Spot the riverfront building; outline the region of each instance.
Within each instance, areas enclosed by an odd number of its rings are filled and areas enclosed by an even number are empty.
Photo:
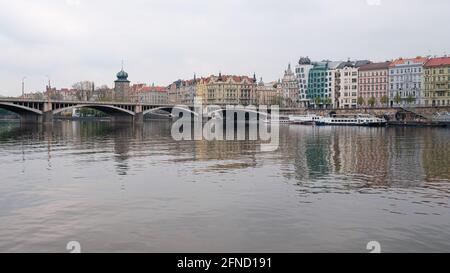
[[[158,86],[148,86],[145,84],[136,84],[131,87],[131,101],[136,102],[152,104],[168,104],[168,91],[166,87]]]
[[[338,73],[338,80],[339,84],[337,89],[339,90],[339,94],[337,100],[338,100],[337,104],[339,108],[356,108],[357,104],[358,78],[358,69],[355,67],[354,62],[348,61],[339,65],[337,73]]]
[[[400,58],[393,61],[389,66],[389,98],[391,106],[398,105],[416,105],[423,104],[422,100],[423,78],[423,66],[429,59],[422,57],[415,57],[417,58],[407,59]]]
[[[207,97],[206,99],[207,91],[207,83],[206,78],[205,78],[201,77],[203,78],[197,79],[196,83],[196,92],[194,100],[195,103],[200,104],[206,104],[207,102]]]
[[[308,91],[309,73],[310,71],[314,66],[311,61],[308,57],[301,57],[298,62],[298,63],[295,68],[295,75],[298,85],[298,98],[299,106],[302,107],[307,108],[310,104],[310,99],[308,99]]]
[[[246,76],[222,75],[220,72],[218,76],[213,75],[205,79],[206,89],[206,100],[208,105],[215,105],[236,104],[245,105],[256,104],[257,99],[256,92],[256,77],[254,74],[253,78]]]
[[[427,61],[424,67],[424,104],[428,106],[430,105],[437,106],[450,105],[450,57],[442,57],[438,58],[433,58]]]
[[[338,79],[339,84],[337,88],[339,91],[337,102],[337,108],[356,108],[358,104],[358,71],[361,66],[371,63],[367,60],[353,61],[349,61],[341,63],[337,68],[336,74],[337,73],[339,74]]]
[[[342,62],[340,61],[333,61],[328,63],[327,73],[328,75],[328,92],[329,96],[324,103],[325,106],[338,107],[339,102],[340,88],[340,74],[338,70],[337,69]]]
[[[172,104],[191,105],[194,103],[197,87],[197,80],[195,75],[194,78],[190,80],[178,80],[171,84],[168,88],[168,102]]]
[[[274,105],[278,105],[280,104],[281,94],[282,88],[278,88],[282,85],[281,84],[277,82],[264,83],[262,79],[263,78],[261,78],[256,88],[257,100],[257,104],[260,105],[265,105],[269,106]]]
[[[206,78],[195,78],[191,80],[178,80],[168,86],[169,96],[169,104],[176,104],[191,105],[195,102],[202,102],[203,104],[214,105],[223,105],[227,104],[234,105],[240,104],[245,105],[256,104],[258,98],[256,92],[256,77],[254,74],[253,78],[246,76],[222,75],[220,72],[218,76],[212,75]]]
[[[361,97],[365,105],[382,106],[387,106],[388,102],[388,84],[389,77],[388,75],[390,62],[383,62],[379,63],[375,63],[364,65],[359,68],[359,82],[358,89],[359,97]]]
[[[330,61],[326,61],[318,62],[313,63],[313,67],[309,71],[308,87],[306,91],[309,104],[315,107],[337,107],[340,87],[340,72],[339,68],[342,62],[338,61]]]
[[[320,62],[314,63],[313,67],[309,70],[309,74],[307,94],[307,99],[309,100],[310,104],[316,107],[320,106],[325,103],[331,103],[329,102],[331,95],[331,90],[329,90],[329,84],[328,65],[329,61],[324,61]]]
[[[284,106],[289,107],[295,107],[298,105],[299,91],[299,87],[298,82],[294,73],[291,69],[291,65],[289,63],[287,70],[285,70],[284,75],[282,79],[282,90],[284,102]]]

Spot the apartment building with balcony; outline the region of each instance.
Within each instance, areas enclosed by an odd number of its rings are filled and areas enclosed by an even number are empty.
[[[419,105],[424,104],[423,99],[423,81],[424,65],[429,59],[421,56],[414,58],[400,58],[393,61],[389,66],[389,100],[391,106],[396,106]]]
[[[426,106],[450,106],[450,57],[440,57],[438,58],[432,58],[427,61],[424,66],[424,94],[423,99]]]

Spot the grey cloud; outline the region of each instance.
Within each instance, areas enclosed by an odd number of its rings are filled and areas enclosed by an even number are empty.
[[[45,87],[46,75],[50,75],[55,86],[66,87],[79,80],[92,80],[99,84],[112,84],[115,74],[120,67],[120,59],[125,59],[126,68],[133,82],[154,82],[165,85],[176,79],[215,73],[251,74],[255,72],[266,80],[274,80],[280,77],[288,62],[295,63],[300,55],[307,55],[316,60],[326,59],[366,58],[382,60],[398,57],[431,54],[441,54],[450,48],[450,39],[443,28],[450,24],[450,19],[447,15],[450,5],[448,0],[381,0],[381,6],[369,6],[366,0],[231,0],[221,1],[199,0],[112,1],[100,0],[79,0],[79,5],[73,0],[70,5],[66,0],[7,1],[0,0],[0,79],[3,84],[0,88],[0,95],[18,95],[22,76],[27,75],[27,90],[41,90]]]

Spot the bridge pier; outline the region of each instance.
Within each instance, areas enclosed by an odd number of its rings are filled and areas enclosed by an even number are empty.
[[[136,113],[134,117],[133,118],[134,123],[143,123],[144,121],[144,115],[141,111],[141,113]]]
[[[42,121],[42,116],[37,114],[31,113],[26,113],[24,112],[19,114],[20,118],[20,122],[23,123],[41,123]]]
[[[47,101],[43,103],[42,121],[44,123],[52,123],[53,121],[53,106],[51,101]]]
[[[136,123],[143,123],[144,121],[144,116],[143,112],[142,105],[136,105],[134,110],[135,114],[133,118],[133,122]]]
[[[41,122],[46,123],[52,123],[53,121],[53,112],[51,111],[47,111],[49,112],[43,112],[41,119]]]
[[[111,117],[111,121],[119,123],[132,123],[134,119],[134,117],[130,115],[126,115],[118,113],[110,113]]]

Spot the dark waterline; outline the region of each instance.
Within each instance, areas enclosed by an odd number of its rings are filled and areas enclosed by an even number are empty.
[[[59,121],[51,125],[22,126],[18,123],[0,123],[0,252],[66,252],[66,243],[75,239],[81,243],[83,252],[199,252],[336,252],[367,252],[366,243],[373,240],[380,241],[383,252],[450,251],[450,129],[434,128],[387,128],[280,126],[280,148],[275,152],[260,152],[258,141],[173,141],[170,135],[171,123],[167,121],[152,121],[140,126],[116,125],[106,122],[81,122]]]

